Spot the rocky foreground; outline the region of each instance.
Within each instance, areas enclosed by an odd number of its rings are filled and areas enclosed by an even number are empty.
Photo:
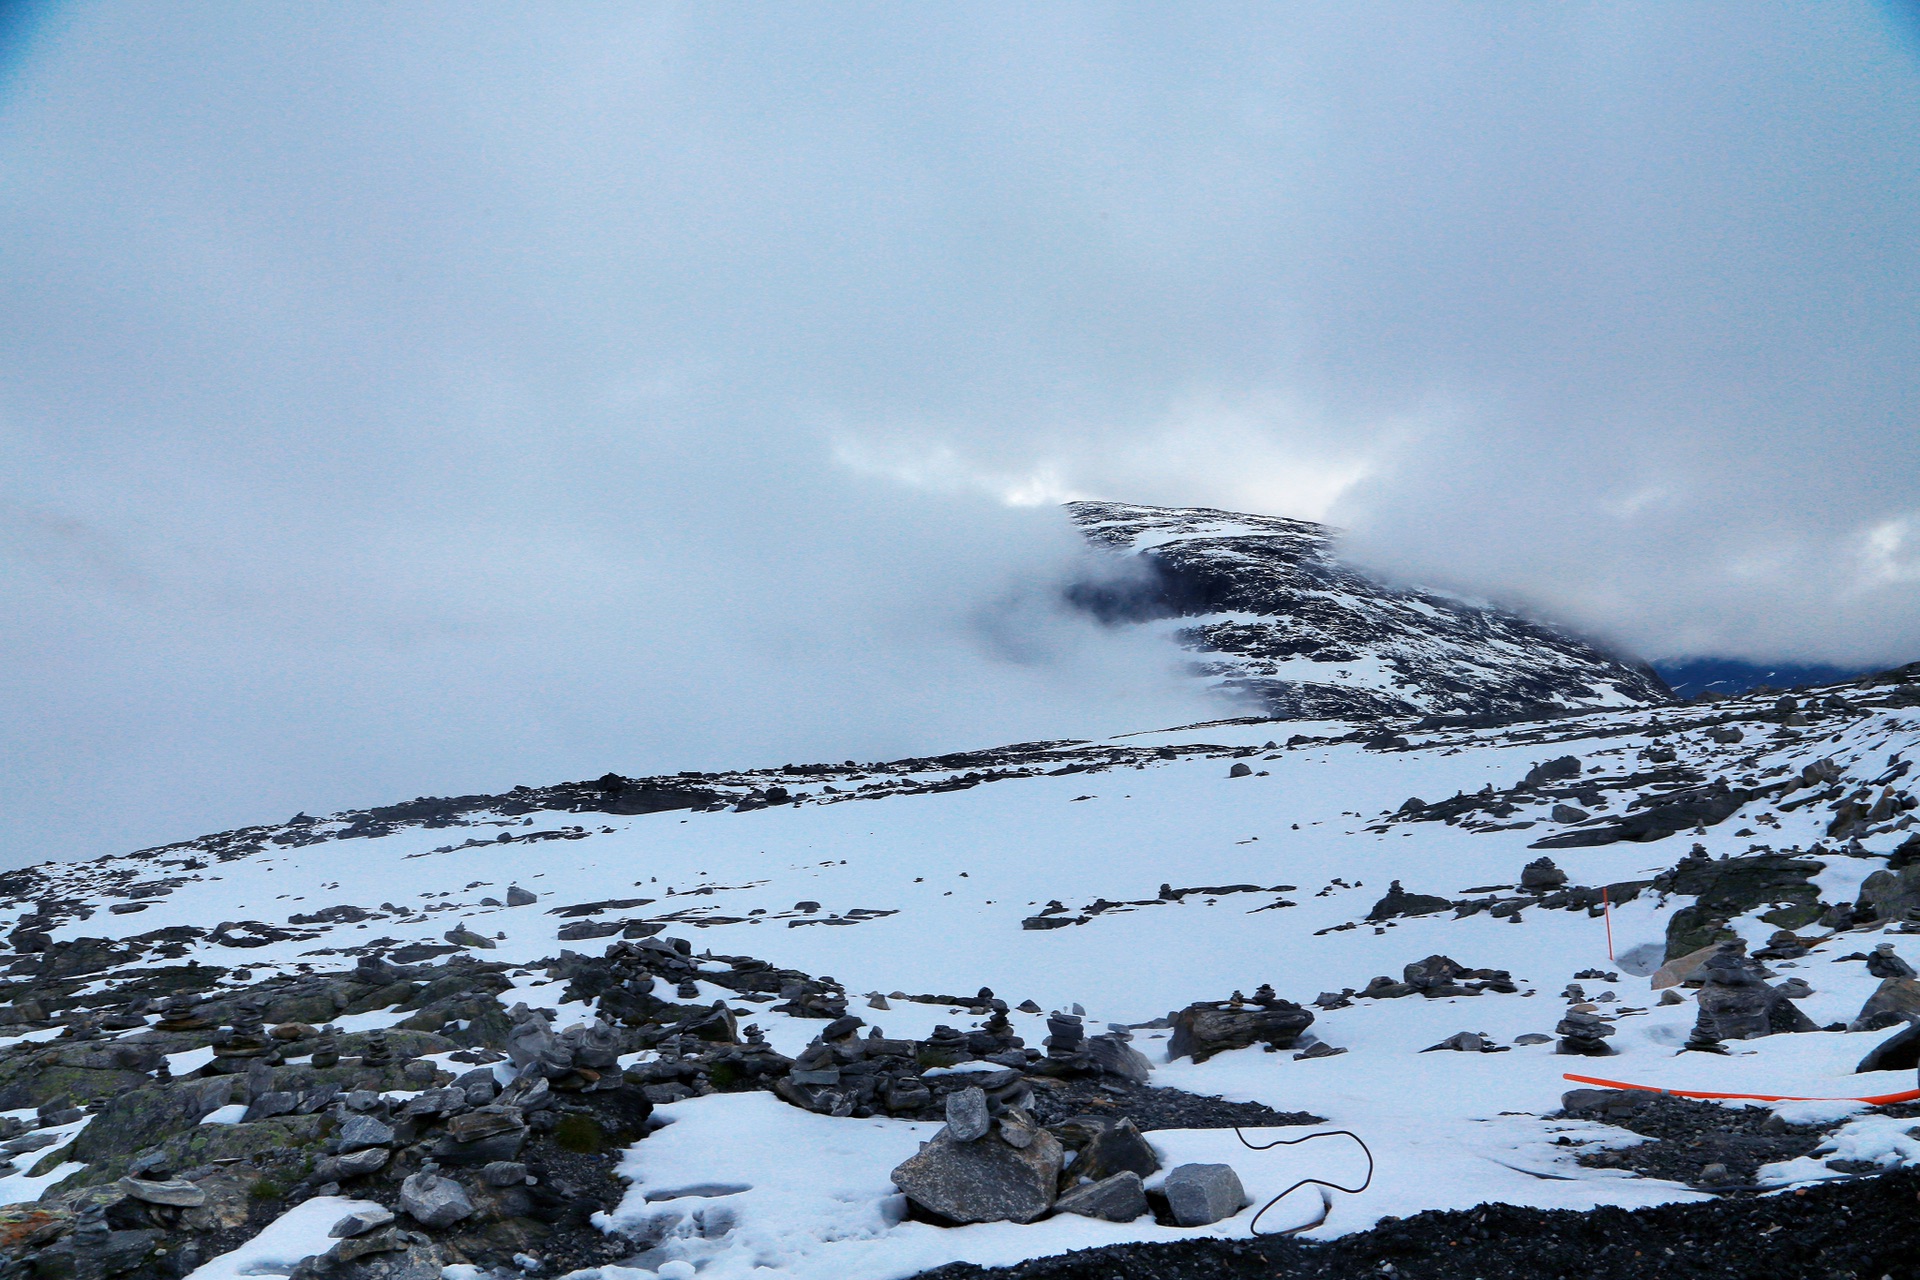
[[[1635,1210],[1549,1211],[1506,1205],[1488,1205],[1466,1212],[1425,1213],[1320,1245],[1279,1238],[1100,1248],[993,1270],[957,1264],[926,1273],[925,1280],[1234,1280],[1242,1278],[1321,1280],[1532,1280],[1738,1277],[1742,1280],[1906,1280],[1919,1274],[1920,1173],[1903,1171],[1856,1183],[1812,1187],[1765,1199],[1729,1199]]]
[[[1267,725],[1229,723],[1103,743],[1040,743],[940,759],[584,783],[290,820],[78,866],[45,865],[0,876],[7,945],[0,1001],[0,1278],[90,1280],[281,1275],[304,1280],[479,1280],[479,1276],[904,1275],[986,1252],[1024,1276],[1736,1274],[1901,1276],[1919,1207],[1905,1166],[1920,1162],[1920,1112],[1912,1104],[1745,1108],[1566,1083],[1564,1074],[1850,1097],[1910,1087],[1920,1055],[1920,836],[1909,782],[1920,671],[1906,670],[1819,694],[1488,725],[1440,716],[1266,737]],[[1253,1213],[1299,1175],[1277,1155],[1240,1146],[1232,1126],[1258,1139],[1350,1129],[1381,1159],[1371,1189],[1323,1208],[1308,1186],[1262,1222],[1332,1239],[1247,1239]],[[1302,1168],[1352,1162],[1328,1142]]]

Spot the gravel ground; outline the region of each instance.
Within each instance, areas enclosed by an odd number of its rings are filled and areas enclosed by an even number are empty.
[[[1879,1176],[1838,1181],[1775,1196],[1735,1197],[1631,1211],[1609,1208],[1578,1212],[1489,1205],[1463,1212],[1425,1213],[1321,1245],[1271,1238],[1252,1241],[1201,1240],[1165,1245],[1115,1246],[1031,1261],[1005,1270],[953,1265],[925,1273],[920,1280],[1222,1280],[1249,1276],[1272,1280],[1394,1277],[1408,1280],[1643,1280],[1647,1277],[1737,1277],[1744,1280],[1909,1280],[1920,1277],[1920,1172],[1903,1170]]]
[[[1035,1078],[1034,1112],[1042,1124],[1052,1124],[1076,1115],[1095,1115],[1131,1119],[1139,1130],[1290,1126],[1322,1123],[1323,1118],[1304,1112],[1279,1112],[1257,1103],[1245,1103],[1168,1088],[1084,1077],[1051,1081]]]

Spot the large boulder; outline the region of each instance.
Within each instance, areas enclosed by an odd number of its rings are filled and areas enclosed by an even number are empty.
[[[1881,1042],[1864,1057],[1856,1067],[1856,1073],[1893,1070],[1910,1071],[1920,1066],[1920,1021],[1915,1021]]]
[[[1523,868],[1518,886],[1525,891],[1545,892],[1562,887],[1568,882],[1567,874],[1548,857],[1544,856],[1529,863]],[[1559,811],[1569,806],[1555,806],[1554,821],[1582,821],[1587,815],[1577,810],[1572,811],[1580,816],[1562,818]]]
[[[195,1127],[207,1115],[233,1101],[235,1078],[228,1075],[132,1090],[115,1097],[76,1137],[72,1151],[74,1159],[89,1161],[117,1156],[130,1156]]]
[[[1920,913],[1920,863],[1913,863],[1894,870],[1877,870],[1862,883],[1856,907],[1856,917],[1869,920],[1903,920],[1913,913]]]
[[[1241,1182],[1232,1167],[1224,1164],[1187,1164],[1174,1168],[1164,1181],[1162,1189],[1176,1222],[1182,1226],[1197,1226],[1210,1224],[1232,1216],[1249,1202]]]
[[[1074,1179],[1105,1180],[1117,1172],[1130,1171],[1143,1178],[1150,1176],[1160,1167],[1157,1156],[1131,1119],[1123,1117],[1100,1128],[1079,1150],[1070,1173]]]
[[[1825,869],[1822,862],[1779,854],[1763,854],[1717,860],[1691,855],[1654,879],[1653,889],[1666,894],[1695,897],[1697,902],[1674,913],[1667,929],[1667,958],[1672,959],[1732,937],[1726,922],[1758,909],[1768,908],[1760,918],[1780,929],[1798,929],[1815,922],[1822,914],[1819,889],[1812,879]]]
[[[944,1130],[891,1173],[894,1184],[919,1206],[957,1224],[1002,1221],[1031,1223],[1053,1208],[1063,1151],[1057,1139],[1044,1129],[1025,1130],[1021,1136],[1032,1139],[1022,1148],[994,1136],[962,1142]]]
[[[1920,980],[1905,978],[1888,978],[1883,981],[1867,1000],[1848,1028],[1855,1031],[1879,1030],[1905,1022],[1920,1020]]]
[[[1227,1002],[1195,1003],[1176,1014],[1168,1048],[1169,1062],[1185,1056],[1202,1063],[1215,1054],[1261,1043],[1278,1050],[1290,1049],[1313,1020],[1312,1012],[1294,1003],[1278,999],[1264,1003]]]
[[[457,1182],[442,1176],[429,1164],[403,1181],[398,1196],[400,1208],[421,1224],[434,1228],[443,1228],[471,1216],[476,1210],[465,1189]]]
[[[1620,841],[1651,842],[1684,831],[1718,824],[1739,810],[1753,795],[1746,790],[1730,787],[1723,779],[1689,791],[1669,793],[1654,804],[1616,820],[1554,835],[1533,842],[1530,847],[1545,849],[1599,846]]]

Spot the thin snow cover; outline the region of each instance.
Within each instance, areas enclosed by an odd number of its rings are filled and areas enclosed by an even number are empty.
[[[286,1275],[303,1259],[326,1251],[333,1243],[327,1234],[332,1225],[350,1213],[381,1207],[374,1202],[334,1196],[315,1197],[294,1206],[246,1243],[205,1263],[190,1273],[186,1280],[238,1280],[242,1277]]]
[[[1762,1183],[1779,1184],[1833,1179],[1848,1176],[1845,1172],[1831,1168],[1829,1162],[1854,1162],[1860,1167],[1887,1169],[1920,1163],[1920,1139],[1912,1120],[1874,1113],[1854,1119],[1830,1134],[1814,1153],[1789,1161],[1773,1163],[1760,1169]]]
[[[243,1122],[249,1108],[243,1102],[220,1107],[209,1113],[199,1122],[203,1124],[236,1125]]]

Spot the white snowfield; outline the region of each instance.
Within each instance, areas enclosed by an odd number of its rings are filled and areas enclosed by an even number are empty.
[[[201,940],[191,956],[264,974],[341,960],[309,954],[381,937],[436,942],[457,925],[498,941],[484,958],[527,964],[567,948],[597,953],[607,941],[559,943],[555,908],[613,898],[655,898],[626,916],[695,912],[667,932],[715,954],[754,956],[844,983],[851,1011],[894,1036],[925,1036],[936,1023],[975,1026],[960,1009],[895,1000],[887,1012],[868,1007],[863,993],[992,991],[1049,1010],[1084,1005],[1090,1029],[1156,1020],[1185,1005],[1268,984],[1302,1004],[1441,952],[1469,967],[1511,970],[1518,994],[1369,1000],[1317,1014],[1311,1032],[1346,1053],[1305,1060],[1255,1049],[1168,1064],[1162,1030],[1135,1031],[1161,1085],[1316,1114],[1363,1137],[1379,1164],[1365,1195],[1339,1196],[1312,1238],[1362,1230],[1383,1217],[1492,1201],[1548,1207],[1635,1206],[1700,1197],[1685,1186],[1577,1164],[1580,1151],[1640,1141],[1626,1131],[1587,1121],[1551,1120],[1572,1072],[1663,1087],[1843,1098],[1913,1088],[1911,1072],[1854,1075],[1856,1062],[1887,1033],[1815,1032],[1734,1043],[1726,1056],[1678,1052],[1696,1017],[1692,999],[1673,1007],[1608,956],[1607,920],[1582,911],[1526,909],[1518,921],[1448,912],[1373,925],[1364,919],[1390,884],[1458,900],[1465,890],[1516,884],[1533,840],[1560,830],[1543,804],[1505,820],[1527,828],[1480,832],[1438,822],[1383,823],[1405,801],[1512,787],[1534,764],[1571,753],[1588,777],[1632,774],[1655,741],[1710,778],[1774,778],[1826,757],[1863,782],[1920,747],[1914,712],[1862,710],[1791,730],[1752,723],[1738,745],[1658,727],[1700,719],[1700,709],[1607,711],[1514,730],[1407,732],[1407,750],[1318,741],[1234,755],[1277,739],[1347,735],[1343,724],[1229,724],[1127,737],[1126,746],[1209,743],[1222,750],[1112,769],[992,781],[965,789],[870,800],[824,794],[749,812],[670,812],[631,817],[551,812],[268,851],[187,870],[185,850],[46,870],[77,896],[112,869],[185,879],[140,913],[66,921],[54,937],[133,935],[169,926],[286,918],[337,904],[408,906],[370,922],[311,926],[314,937],[239,951]],[[763,1272],[838,1280],[905,1276],[954,1259],[996,1263],[1116,1241],[1182,1239],[1195,1231],[1076,1218],[944,1229],[908,1220],[886,1174],[938,1127],[899,1120],[818,1117],[756,1093],[695,1098],[660,1108],[663,1125],[624,1157],[631,1193],[603,1224],[613,1229],[668,1217],[665,1251],[717,1279]],[[1649,879],[1701,844],[1710,857],[1825,845],[1822,898],[1847,903],[1907,831],[1887,828],[1852,851],[1825,836],[1827,805],[1782,810],[1759,798],[1705,832],[1551,852],[1574,886]],[[1345,1138],[1256,1154],[1225,1130],[1151,1132],[1168,1162],[1224,1161],[1238,1170],[1256,1204],[1204,1233],[1244,1236],[1259,1203],[1306,1174],[1357,1183],[1365,1162]],[[1819,1025],[1850,1021],[1879,982],[1843,956],[1885,941],[1920,962],[1920,936],[1850,931],[1774,971],[1812,986],[1798,1006]],[[1552,1043],[1514,1046],[1523,1033],[1551,1033],[1570,1003],[1561,991],[1584,969],[1618,971],[1619,981],[1581,980],[1615,1028],[1612,1058],[1561,1057]],[[1835,1151],[1767,1171],[1779,1184],[1835,1176],[1822,1162],[1831,1155],[1890,1164],[1920,1160],[1920,1141],[1871,1114],[1840,1130]],[[1670,914],[1691,901],[1648,893],[1611,911],[1613,954],[1662,946]],[[1053,900],[1067,908],[1158,899],[1162,886],[1259,886],[1103,911],[1066,928],[1022,929]],[[737,1004],[782,1053],[796,1053],[821,1025]],[[574,825],[584,838],[432,850],[504,829],[521,835]],[[1323,1212],[1311,1188],[1269,1213],[1262,1229],[1303,1224]],[[1421,1052],[1459,1031],[1482,1032],[1506,1053]],[[529,970],[508,999],[555,1007],[561,988]],[[540,895],[530,907],[482,907],[516,884]],[[1733,923],[1756,950],[1774,930],[1754,914]],[[1045,1019],[1015,1012],[1017,1031],[1038,1048]],[[16,901],[0,914],[0,932],[32,904]],[[569,1005],[561,1026],[590,1015]],[[732,994],[703,983],[703,1000]]]

